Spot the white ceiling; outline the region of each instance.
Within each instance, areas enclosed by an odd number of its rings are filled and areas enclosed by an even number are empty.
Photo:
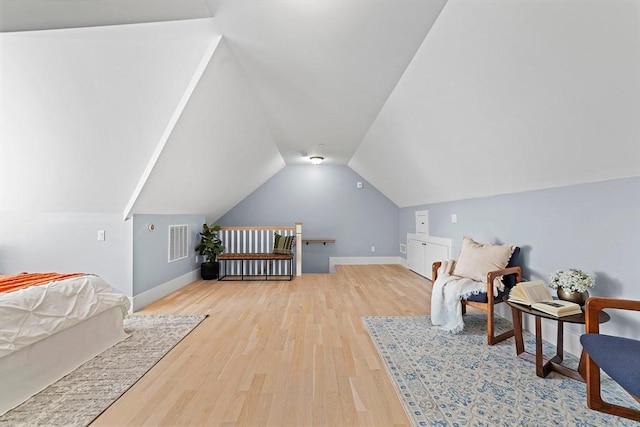
[[[9,210],[46,211],[111,212],[123,210],[155,149],[168,122],[206,48],[215,35],[206,19],[173,22],[29,32],[5,33],[0,36],[2,59],[0,111],[0,178],[2,194],[0,207]]]
[[[324,156],[329,163],[346,165],[404,71],[444,5],[445,0],[372,0],[290,1],[228,1],[212,2],[216,11],[214,22],[219,33],[223,34],[245,73],[262,106],[270,130],[287,164],[308,163],[301,155],[301,151]]]
[[[2,101],[0,112],[0,210],[154,213],[204,213],[214,221],[286,164],[304,164],[303,152],[325,156],[328,163],[349,165],[400,207],[640,175],[640,5],[637,0],[578,2],[467,0],[82,0],[0,0],[0,42]],[[222,35],[222,41],[212,56],[207,48]],[[22,165],[34,165],[27,174]]]
[[[207,2],[203,0],[0,0],[0,32],[44,30],[155,22],[212,17],[214,13]]]
[[[173,1],[139,0],[2,0],[1,31],[20,31],[124,24],[213,17],[214,29],[224,37],[257,97],[271,133],[286,164],[308,163],[301,153],[323,155],[326,163],[347,164],[447,0],[242,0],[177,0]]]
[[[450,0],[348,165],[401,207],[578,184],[640,175],[640,2],[633,0],[581,2]]]

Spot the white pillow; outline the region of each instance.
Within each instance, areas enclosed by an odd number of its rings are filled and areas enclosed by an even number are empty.
[[[453,273],[454,275],[468,278],[482,282],[486,282],[488,272],[505,268],[509,261],[515,249],[515,245],[491,245],[479,243],[470,238],[465,236],[463,240],[461,252],[456,262]],[[502,277],[496,279],[497,283],[493,283],[499,290],[503,290]]]

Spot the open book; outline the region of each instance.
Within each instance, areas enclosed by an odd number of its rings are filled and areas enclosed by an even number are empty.
[[[509,295],[509,301],[529,306],[536,310],[558,317],[582,313],[581,307],[577,304],[572,302],[561,300],[554,300],[548,288],[543,281],[531,281],[527,282],[521,282],[512,288]]]

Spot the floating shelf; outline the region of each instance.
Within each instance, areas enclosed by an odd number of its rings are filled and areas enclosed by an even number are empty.
[[[328,243],[335,243],[335,239],[325,238],[317,238],[315,239],[302,239],[302,242],[306,244],[307,245],[310,243],[321,243],[324,245],[326,245]]]

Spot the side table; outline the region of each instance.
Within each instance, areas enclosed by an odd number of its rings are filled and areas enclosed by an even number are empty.
[[[514,336],[516,344],[516,352],[519,357],[534,363],[536,367],[536,375],[540,377],[545,377],[552,371],[554,371],[578,381],[585,382],[586,372],[585,359],[584,350],[581,354],[578,370],[576,371],[561,364],[563,359],[563,333],[564,323],[585,324],[585,315],[584,313],[567,316],[558,317],[544,313],[523,305],[507,301],[507,304],[511,307],[514,331]],[[557,329],[556,354],[551,358],[545,358],[543,354],[542,345],[542,334],[541,319],[544,318],[553,320],[558,322]],[[522,313],[526,313],[535,317],[535,355],[525,351],[522,329]],[[599,323],[604,323],[610,320],[610,316],[605,312],[601,310],[599,318]]]

